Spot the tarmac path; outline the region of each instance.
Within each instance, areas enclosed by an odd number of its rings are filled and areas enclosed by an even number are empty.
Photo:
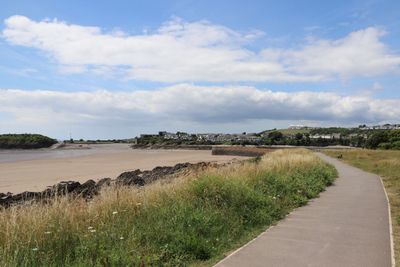
[[[336,167],[339,175],[333,186],[328,187],[326,191],[321,193],[319,198],[310,201],[306,206],[296,209],[276,225],[270,228],[259,236],[217,264],[218,267],[234,266],[360,266],[383,267],[392,266],[392,246],[390,218],[387,197],[379,177],[373,174],[365,172],[322,154],[316,153],[323,159]]]

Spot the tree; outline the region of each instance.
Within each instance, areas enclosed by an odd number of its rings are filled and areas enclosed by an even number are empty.
[[[274,141],[278,141],[282,139],[283,138],[283,134],[279,131],[273,131],[269,133],[268,134],[268,138],[269,138]]]
[[[385,131],[378,131],[369,136],[369,137],[366,142],[366,146],[367,148],[376,149],[379,145],[381,143],[385,143],[389,141],[388,133]]]
[[[302,140],[303,138],[303,134],[301,133],[296,133],[295,138],[297,140]]]

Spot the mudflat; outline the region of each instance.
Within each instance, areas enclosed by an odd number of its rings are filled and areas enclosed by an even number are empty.
[[[186,162],[195,163],[204,161],[211,162],[226,162],[239,157],[235,156],[217,156],[211,155],[211,151],[193,150],[144,150],[130,149],[128,145],[115,144],[117,145],[95,145],[91,149],[71,150],[65,151],[59,150],[52,151],[48,150],[36,151],[1,151],[0,156],[0,192],[6,192],[19,193],[25,191],[39,191],[43,190],[47,187],[61,181],[72,180],[81,182],[85,182],[89,179],[97,180],[106,177],[115,178],[122,172],[138,169],[147,170],[159,166],[170,166],[180,163]]]

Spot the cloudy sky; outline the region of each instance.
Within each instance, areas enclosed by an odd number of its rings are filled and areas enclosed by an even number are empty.
[[[66,139],[70,133],[76,138],[124,138],[159,130],[197,132],[251,132],[297,124],[330,126],[387,123],[400,123],[400,1],[364,1],[355,0],[333,1],[194,1],[185,0],[165,1],[64,1],[34,1],[0,0],[0,133],[17,132],[35,132]]]

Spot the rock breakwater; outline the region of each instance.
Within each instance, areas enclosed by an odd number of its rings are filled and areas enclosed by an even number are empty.
[[[116,179],[106,178],[99,179],[97,182],[93,180],[89,180],[83,183],[75,181],[63,181],[47,188],[40,192],[31,192],[27,191],[19,194],[5,193],[0,193],[0,208],[5,206],[5,208],[16,205],[27,204],[34,202],[50,200],[58,196],[71,195],[75,197],[82,197],[88,200],[99,194],[102,188],[106,186],[116,185],[117,186],[144,186],[158,180],[164,179],[176,175],[185,174],[185,172],[204,170],[205,168],[221,166],[222,164],[207,162],[201,162],[199,163],[182,163],[170,166],[157,167],[151,170],[143,171],[139,170],[129,171],[121,173]]]

